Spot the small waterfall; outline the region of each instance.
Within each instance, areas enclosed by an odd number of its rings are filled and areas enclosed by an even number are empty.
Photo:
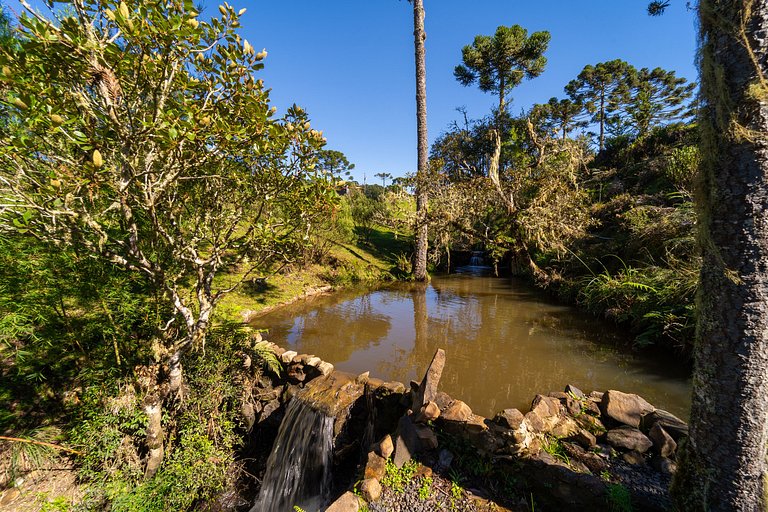
[[[484,262],[483,256],[483,252],[481,251],[473,251],[470,260],[469,265],[472,266],[483,266]]]
[[[309,512],[318,511],[327,498],[331,485],[331,470],[334,428],[334,418],[325,414],[299,398],[293,398],[287,407],[285,416],[280,426],[274,446],[267,463],[267,468],[259,496],[250,512],[293,512],[295,505]]]

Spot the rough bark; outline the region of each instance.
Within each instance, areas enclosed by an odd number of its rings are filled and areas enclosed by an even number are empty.
[[[426,184],[426,176],[428,172],[428,148],[427,125],[426,86],[425,42],[426,36],[424,29],[424,13],[423,0],[413,0],[414,22],[414,33],[416,76],[417,135],[418,139],[418,163],[416,193],[417,212],[416,221],[416,241],[415,254],[413,262],[413,273],[416,280],[423,281],[427,280],[427,253],[428,245],[427,214],[428,192]]]
[[[702,113],[702,170],[700,208],[701,239],[704,259],[700,286],[698,336],[695,351],[694,386],[689,441],[684,451],[672,492],[681,511],[755,511],[764,509],[768,412],[768,221],[768,85],[765,80],[768,64],[768,3],[764,0],[700,0],[699,9],[701,37]]]

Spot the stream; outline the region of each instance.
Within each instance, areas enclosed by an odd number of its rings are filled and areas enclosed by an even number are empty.
[[[633,336],[610,324],[569,306],[560,304],[519,280],[458,274],[433,278],[429,284],[397,283],[376,289],[350,289],[288,305],[254,319],[251,325],[269,330],[269,339],[284,347],[302,353],[315,354],[334,364],[337,369],[353,373],[369,371],[372,377],[403,382],[420,379],[437,348],[446,349],[447,363],[440,382],[440,389],[466,402],[477,413],[490,418],[503,408],[514,407],[527,411],[535,394],[563,390],[566,384],[572,384],[585,391],[615,389],[640,395],[656,406],[685,419],[689,417],[690,381],[688,366],[683,358],[668,354],[652,356],[633,353],[627,346]]]

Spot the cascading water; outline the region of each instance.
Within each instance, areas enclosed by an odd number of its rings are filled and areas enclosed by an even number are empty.
[[[473,251],[470,260],[469,265],[472,266],[483,266],[484,262],[483,257],[483,252],[481,251]]]
[[[259,496],[250,512],[293,512],[296,505],[307,512],[314,512],[320,509],[328,497],[331,485],[331,465],[332,461],[334,418],[325,414],[299,398],[294,398],[288,405],[285,416],[280,426],[273,449],[268,459],[266,471]]]

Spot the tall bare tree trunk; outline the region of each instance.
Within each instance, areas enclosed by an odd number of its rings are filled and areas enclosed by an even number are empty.
[[[413,0],[416,79],[417,128],[418,144],[418,164],[416,190],[417,213],[416,220],[416,244],[413,265],[414,278],[419,281],[427,280],[427,257],[428,241],[427,218],[428,191],[426,178],[428,171],[428,148],[427,125],[425,44],[424,14],[423,0]]]
[[[698,333],[695,354],[694,387],[689,441],[683,452],[673,490],[680,511],[764,511],[768,414],[768,81],[768,2],[764,0],[701,0],[699,4],[703,111],[701,120],[703,161],[700,206],[701,239],[704,259],[700,285]]]

